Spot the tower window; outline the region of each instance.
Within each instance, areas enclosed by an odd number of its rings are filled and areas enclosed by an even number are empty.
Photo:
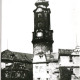
[[[42,17],[42,14],[40,12],[38,15],[38,18]]]
[[[42,23],[40,23],[42,22],[38,23],[38,27],[42,28],[40,27],[42,27]]]
[[[47,13],[45,13],[45,17],[47,17]]]

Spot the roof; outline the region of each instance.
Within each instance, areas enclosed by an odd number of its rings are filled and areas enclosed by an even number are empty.
[[[4,62],[17,62],[30,63],[34,63],[32,62],[33,58],[33,54],[26,53],[16,52],[8,50],[6,50],[2,52],[1,55],[1,61]],[[55,58],[54,54],[46,54],[46,58],[47,62],[58,62],[58,59],[55,59]],[[42,53],[37,53],[40,54]]]
[[[73,50],[74,49],[59,49],[58,53],[59,51],[59,56],[70,56],[72,54]]]
[[[26,62],[31,63],[33,58],[33,54],[24,53],[11,51],[10,50],[6,50],[2,52],[1,55],[1,61],[4,62],[13,62],[11,61],[18,62],[16,61],[21,62]]]
[[[46,56],[47,60],[46,58],[47,62],[56,62],[54,63],[58,62],[58,59],[55,59],[55,56],[52,54],[47,54]]]

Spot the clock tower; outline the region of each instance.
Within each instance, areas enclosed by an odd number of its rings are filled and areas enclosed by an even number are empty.
[[[34,55],[39,53],[40,52],[41,52],[45,53],[49,51],[52,52],[52,48],[53,38],[53,30],[50,30],[50,14],[51,12],[49,8],[48,7],[49,3],[48,5],[48,1],[42,0],[37,0],[39,1],[35,3],[36,9],[32,12],[34,12],[34,25],[33,40],[32,39],[33,47],[33,51]]]
[[[34,53],[33,62],[33,80],[49,80],[50,79],[49,70],[48,72],[47,67],[50,67],[48,66],[47,65],[47,64],[50,54],[52,51],[53,37],[53,30],[50,29],[50,14],[51,12],[49,8],[48,7],[49,3],[48,5],[48,1],[43,0],[39,0],[35,3],[36,9],[32,12],[34,12],[34,29],[32,42],[33,44],[33,55]]]

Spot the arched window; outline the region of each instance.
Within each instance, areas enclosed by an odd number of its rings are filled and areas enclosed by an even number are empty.
[[[42,16],[42,14],[40,13],[38,13],[38,18],[41,18]]]
[[[44,23],[43,22],[39,22],[38,24],[38,28],[42,28],[41,29],[44,27]]]

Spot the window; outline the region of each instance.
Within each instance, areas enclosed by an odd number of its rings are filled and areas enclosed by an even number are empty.
[[[37,78],[37,80],[40,80],[40,78]]]
[[[47,63],[47,66],[49,66],[49,63]]]
[[[72,56],[70,56],[70,60],[68,61],[72,62]]]
[[[42,22],[38,23],[38,27],[42,28],[40,27],[42,27],[42,23],[40,23]]]
[[[21,78],[25,78],[25,73],[23,71],[21,74]]]
[[[46,72],[49,73],[49,71]]]
[[[5,75],[6,78],[10,77],[9,76],[8,72],[6,72]]]
[[[72,75],[73,73],[73,68],[70,69],[71,73]]]
[[[40,12],[38,15],[38,18],[42,17],[42,14]]]
[[[38,66],[34,66],[36,67],[37,70],[38,68]]]
[[[46,80],[49,80],[47,77]]]
[[[21,76],[19,71],[18,73],[17,71],[17,78],[19,78]]]
[[[45,17],[47,17],[47,13],[45,13]]]

